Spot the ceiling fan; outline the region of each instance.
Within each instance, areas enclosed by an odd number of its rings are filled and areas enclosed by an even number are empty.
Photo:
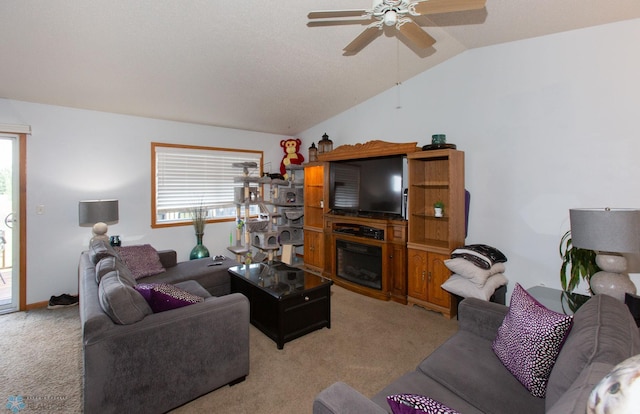
[[[413,17],[433,14],[454,12],[481,9],[485,6],[486,0],[373,0],[372,8],[367,10],[352,9],[348,10],[337,10],[313,11],[308,14],[308,19],[331,19],[347,17],[359,17],[359,20],[337,21],[326,20],[310,22],[307,25],[314,26],[340,24],[362,23],[369,20],[373,22],[365,30],[343,49],[345,55],[353,55],[357,53],[370,43],[373,39],[381,34],[384,27],[394,27],[419,49],[425,49],[435,44],[435,39],[427,33],[414,21]]]

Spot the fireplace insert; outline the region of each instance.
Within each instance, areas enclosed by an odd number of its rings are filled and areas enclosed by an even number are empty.
[[[360,285],[378,290],[382,290],[382,248],[377,246],[336,239],[336,270],[337,276]]]

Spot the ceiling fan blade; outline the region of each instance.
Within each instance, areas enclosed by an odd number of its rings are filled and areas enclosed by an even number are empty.
[[[367,14],[367,10],[358,9],[360,10],[351,9],[353,10],[337,10],[317,11],[313,11],[307,14],[309,19],[314,19],[323,18],[325,19],[330,18],[353,17],[363,16]]]
[[[404,22],[399,26],[400,32],[420,49],[425,49],[431,46],[437,41],[427,33],[417,24],[414,21],[408,20]]]
[[[415,4],[415,12],[422,15],[454,12],[472,10],[485,8],[486,0],[426,0]]]
[[[343,49],[346,55],[353,55],[357,53],[370,43],[374,38],[380,35],[383,31],[376,25],[372,25],[374,26],[370,26],[366,29],[349,44]]]
[[[366,25],[372,22],[372,18],[366,18],[362,19],[358,19],[336,20],[319,20],[311,21],[307,22],[307,26],[310,27],[334,26],[345,25],[357,24]]]

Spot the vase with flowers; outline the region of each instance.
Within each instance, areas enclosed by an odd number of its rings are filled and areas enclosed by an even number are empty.
[[[193,209],[192,212],[193,224],[196,236],[197,242],[196,246],[192,250],[190,254],[190,260],[198,259],[203,258],[210,257],[210,254],[207,248],[203,244],[204,229],[206,225],[207,213],[206,207],[201,205]]]

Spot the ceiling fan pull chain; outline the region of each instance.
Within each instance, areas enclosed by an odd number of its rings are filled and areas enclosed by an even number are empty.
[[[399,39],[396,38],[396,57],[397,71],[396,76],[397,80],[396,85],[396,109],[399,109],[398,110],[402,108],[401,97],[401,89],[400,68],[399,69],[400,61],[400,54]]]

